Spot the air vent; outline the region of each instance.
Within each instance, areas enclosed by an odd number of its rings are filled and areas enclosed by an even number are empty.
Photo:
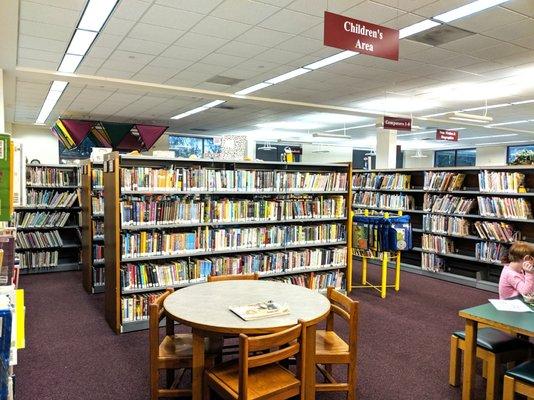
[[[410,35],[409,40],[413,40],[415,41],[433,46],[437,46],[464,38],[470,36],[474,35],[475,33],[462,29],[448,25],[443,24],[433,28],[411,36]]]
[[[220,75],[216,75],[206,80],[206,82],[229,86],[232,86],[243,81],[245,79],[239,79]]]

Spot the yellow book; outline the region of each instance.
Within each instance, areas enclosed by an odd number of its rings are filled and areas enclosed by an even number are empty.
[[[19,349],[25,348],[25,315],[24,294],[24,290],[22,289],[15,290],[15,295],[16,335],[16,348]]]

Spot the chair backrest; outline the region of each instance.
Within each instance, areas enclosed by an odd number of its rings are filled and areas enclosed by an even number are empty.
[[[226,280],[258,280],[260,276],[256,273],[252,274],[239,274],[217,275],[208,275],[207,280],[207,282],[228,281]]]
[[[331,304],[330,313],[327,319],[326,330],[330,331],[334,330],[334,315],[337,315],[346,321],[349,326],[349,352],[355,355],[356,353],[357,340],[358,322],[358,314],[359,302],[350,298],[347,296],[337,291],[332,287],[327,287],[327,297]]]
[[[164,300],[175,290],[172,288],[167,288],[164,293],[157,297],[153,302],[149,304],[149,343],[150,361],[156,361],[159,354],[159,343],[160,345],[159,331],[160,323],[166,316],[163,306]],[[167,318],[166,323],[166,335],[174,335],[174,323],[171,319]]]
[[[250,369],[280,362],[289,358],[295,356],[297,360],[297,369],[296,378],[301,381],[301,395],[303,392],[303,366],[304,360],[305,326],[303,321],[299,321],[298,325],[276,333],[250,337],[244,334],[239,335],[239,399],[246,400],[248,391],[248,373]]]

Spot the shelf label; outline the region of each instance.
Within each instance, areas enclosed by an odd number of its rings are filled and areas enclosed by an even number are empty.
[[[404,131],[411,131],[412,120],[409,118],[392,117],[388,116],[384,116],[383,119],[383,127],[384,129],[388,129]]]
[[[437,129],[436,132],[436,140],[454,141],[458,141],[459,135],[458,131],[456,130]]]
[[[377,57],[398,61],[399,51],[399,31],[397,30],[378,25],[325,11],[324,18],[324,45],[341,49],[348,50]]]

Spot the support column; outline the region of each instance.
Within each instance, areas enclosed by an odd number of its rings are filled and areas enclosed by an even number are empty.
[[[5,114],[4,93],[4,80],[3,78],[4,74],[3,69],[0,69],[0,132],[4,133],[5,131],[6,133]]]
[[[376,163],[376,168],[379,169],[392,168],[396,168],[396,159],[397,151],[396,147],[397,143],[397,131],[378,128],[377,131]]]

